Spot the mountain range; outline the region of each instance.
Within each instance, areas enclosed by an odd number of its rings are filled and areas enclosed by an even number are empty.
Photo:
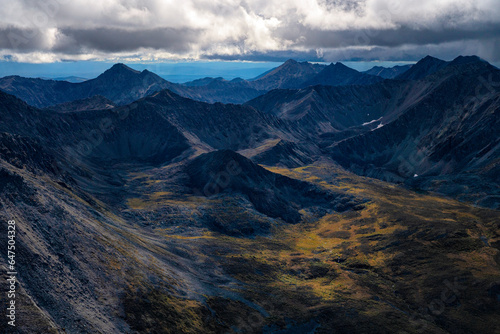
[[[117,105],[123,105],[164,89],[168,89],[179,95],[203,102],[243,103],[267,92],[274,89],[295,88],[300,88],[315,84],[331,85],[335,86],[345,84],[368,84],[380,81],[380,77],[368,75],[349,68],[339,63],[327,66],[305,62],[300,63],[293,60],[289,60],[282,65],[251,80],[246,80],[239,78],[228,81],[221,78],[204,78],[181,84],[172,83],[147,70],[137,71],[123,64],[116,64],[95,79],[80,81],[73,81],[49,80],[37,78],[27,78],[16,76],[9,76],[0,79],[0,89],[16,96],[36,107],[43,108],[76,100],[90,98],[96,95],[100,95],[110,100]]]
[[[76,83],[10,76],[0,79],[0,214],[2,221],[16,220],[17,322],[16,333],[497,333],[500,329],[500,194],[499,190],[500,70],[474,55],[444,61],[428,56],[410,67],[358,72],[339,63],[327,65],[290,61],[252,80],[208,78],[175,85],[146,70],[139,72],[119,63],[94,79]],[[0,331],[11,334],[12,329],[2,321]]]

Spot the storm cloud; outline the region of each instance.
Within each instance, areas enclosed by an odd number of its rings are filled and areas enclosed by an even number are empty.
[[[189,0],[182,1],[146,0],[24,0],[14,1],[0,0],[0,57],[17,61],[38,62],[66,59],[134,59],[139,60],[190,59],[279,60],[290,58],[323,61],[350,60],[414,60],[428,53],[445,58],[459,54],[477,54],[491,61],[500,61],[500,7],[497,0],[432,0],[409,1],[383,0]]]

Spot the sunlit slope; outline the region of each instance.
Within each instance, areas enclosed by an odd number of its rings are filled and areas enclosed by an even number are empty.
[[[187,228],[183,225],[155,226],[158,222],[150,221],[157,234],[164,234],[167,239],[197,244],[212,259],[219,264],[222,273],[240,282],[230,290],[244,299],[208,297],[208,305],[216,311],[218,321],[228,328],[236,325],[248,332],[275,331],[286,328],[293,328],[298,332],[315,329],[317,333],[380,333],[395,332],[460,333],[477,332],[494,333],[500,329],[498,294],[500,273],[499,232],[500,215],[495,211],[468,206],[455,201],[427,194],[417,194],[383,182],[353,175],[325,161],[316,165],[293,169],[267,168],[273,172],[315,184],[321,187],[369,200],[361,210],[339,213],[317,214],[302,210],[303,223],[292,225],[269,221],[274,228],[270,234],[253,238],[240,238],[207,231],[197,236],[185,237],[175,232]],[[189,208],[195,216],[209,204],[220,208],[219,214],[228,213],[226,219],[249,219],[233,210],[242,203],[222,197],[214,198],[195,196],[178,201],[170,195],[156,192],[139,200],[129,200],[131,210],[149,217],[165,205]],[[142,175],[147,184],[143,189],[154,188],[161,182]]]

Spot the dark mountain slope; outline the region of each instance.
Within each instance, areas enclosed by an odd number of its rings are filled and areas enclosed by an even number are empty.
[[[39,121],[39,116],[40,112],[37,108],[32,107],[20,99],[12,95],[0,91],[0,131],[7,132],[14,134],[30,135],[36,138],[36,137],[40,135],[37,130],[37,125]]]
[[[324,86],[316,86],[298,90],[275,90],[246,103],[246,104],[283,119],[295,122],[310,134],[337,133],[353,127],[360,127],[368,130],[378,125],[381,118],[393,114],[397,114],[399,109],[407,103],[412,103],[405,98],[415,89],[412,84],[387,81],[371,86],[342,86],[338,87]]]
[[[118,162],[138,162],[147,161],[157,163],[166,162],[171,160],[189,147],[187,141],[173,125],[161,115],[156,112],[142,113],[132,106],[123,107],[115,111],[107,110],[92,110],[76,112],[60,112],[39,110],[29,106],[20,100],[10,95],[0,92],[0,130],[36,139],[60,155],[67,155],[74,159],[84,160],[93,159],[97,162],[108,164]]]
[[[234,80],[228,81],[221,78],[205,78],[184,84],[187,86],[185,87],[179,87],[173,91],[181,95],[196,100],[211,103],[219,102],[226,103],[235,103],[239,104],[245,102],[265,93],[266,91],[255,89],[251,83],[245,80]]]
[[[275,90],[246,103],[260,110],[291,122],[304,130],[323,152],[331,155],[344,166],[358,173],[393,181],[406,182],[420,188],[435,190],[467,200],[476,201],[486,193],[497,194],[498,185],[489,181],[498,179],[498,154],[497,150],[498,116],[498,70],[477,57],[459,57],[453,61],[444,63],[429,57],[421,62],[417,68],[425,68],[425,64],[446,64],[442,69],[419,80],[389,80],[369,86],[356,86],[334,87],[318,86],[297,90]],[[280,161],[265,154],[267,163]],[[488,207],[496,195],[487,197]],[[257,160],[265,164],[266,160]]]
[[[313,206],[336,211],[343,211],[354,208],[358,203],[350,202],[352,198],[339,196],[323,190],[305,182],[298,181],[269,171],[255,164],[250,160],[230,150],[222,150],[201,155],[187,165],[186,170],[190,178],[190,183],[193,188],[203,190],[204,195],[217,194],[221,192],[240,193],[246,196],[257,210],[273,218],[280,218],[289,223],[297,223],[301,221],[299,210]]]
[[[498,193],[498,148],[500,143],[497,135],[500,129],[500,88],[484,85],[485,80],[500,82],[500,72],[492,66],[480,61],[450,65],[425,79],[424,83],[429,84],[426,94],[417,102],[393,121],[373,131],[334,144],[329,150],[334,158],[343,165],[359,173],[391,180],[410,180],[418,176],[413,182],[417,182],[421,178],[437,178],[445,176],[452,183],[456,180],[460,185],[451,187],[427,182],[426,188],[438,190],[456,196],[463,192],[478,192],[480,187],[485,187],[493,193]],[[485,177],[477,179],[480,174]]]
[[[369,70],[362,72],[363,73],[367,74],[381,77],[385,79],[393,79],[407,71],[413,66],[411,65],[400,65],[389,68],[379,66],[375,66]]]
[[[163,91],[139,101],[133,106],[142,113],[156,112],[160,114],[191,140],[192,144],[201,148],[238,150],[255,147],[266,140],[282,138],[291,139],[301,135],[299,129],[291,127],[288,123],[250,107],[230,104],[226,105],[220,103],[210,104],[195,101],[179,96],[168,91]]]
[[[72,156],[84,156],[102,164],[109,164],[128,161],[158,163],[168,162],[189,148],[196,151],[205,152],[215,149],[229,149],[236,150],[257,148],[269,141],[282,139],[293,142],[303,137],[300,129],[271,115],[263,113],[251,107],[237,105],[209,104],[184,98],[167,90],[165,90],[128,105],[108,110],[89,110],[74,112],[56,112],[52,110],[38,110],[10,95],[0,92],[0,118],[2,122],[0,130],[43,140],[50,146],[59,149],[61,154]]]
[[[0,132],[0,158],[6,162],[17,168],[24,168],[29,170],[35,174],[48,174],[55,176],[61,172],[57,164],[56,158],[38,140],[31,138],[4,132]]]
[[[381,77],[371,75],[359,72],[342,64],[339,61],[338,63],[329,65],[311,79],[304,82],[301,87],[304,87],[318,85],[336,86],[347,85],[368,85],[379,82],[383,80]]]
[[[250,82],[251,85],[257,89],[262,90],[297,88],[302,87],[306,81],[310,80],[322,70],[326,67],[324,65],[312,64],[308,62],[298,62],[290,59],[280,66],[258,77]]]
[[[426,57],[422,59],[414,65],[407,71],[403,73],[396,77],[397,79],[404,80],[418,80],[423,78],[434,73],[447,66],[448,62],[430,56],[426,56]]]

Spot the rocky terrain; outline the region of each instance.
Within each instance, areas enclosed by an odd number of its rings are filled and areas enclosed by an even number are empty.
[[[191,98],[152,73],[117,65],[97,78],[76,84],[15,77],[1,79],[0,106],[0,220],[17,220],[16,255],[18,315],[15,331],[1,319],[1,333],[500,333],[500,215],[498,209],[500,71],[477,57],[461,57],[447,63],[427,57],[393,80],[346,70],[340,64],[325,66],[290,61],[252,81],[205,78],[182,86],[185,91],[216,86],[210,95],[226,90],[237,85],[260,93],[244,104],[205,103]],[[332,70],[353,74],[346,82],[321,72]],[[328,85],[303,86],[318,76],[330,80]],[[2,269],[2,291],[7,291],[6,270]],[[0,257],[0,264],[6,269],[6,257]],[[0,301],[4,307],[7,300],[3,293]],[[151,80],[145,89],[143,79]]]

